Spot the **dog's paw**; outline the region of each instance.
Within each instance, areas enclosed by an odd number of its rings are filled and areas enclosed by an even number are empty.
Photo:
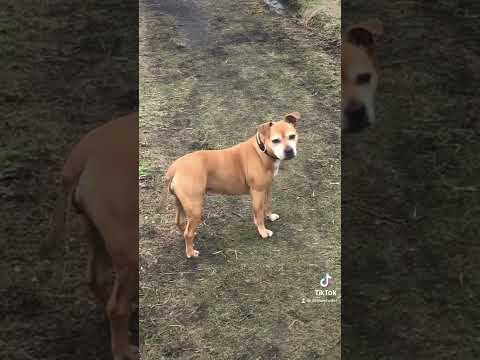
[[[136,351],[132,348],[130,348],[130,349],[124,352],[113,354],[113,359],[116,360],[138,360],[139,358],[138,352],[134,352]]]
[[[267,216],[268,219],[273,222],[279,219],[279,215],[274,213],[271,214]]]
[[[260,232],[261,237],[264,239],[272,236],[273,234],[274,233],[270,230],[266,229],[262,232]]]
[[[130,353],[127,355],[131,357],[127,357],[126,359],[131,360],[129,359],[135,360],[139,360],[139,348],[137,346],[131,345],[129,347]]]
[[[192,253],[188,253],[187,251],[187,258],[191,258],[192,256],[194,257],[198,257],[199,255],[199,251],[195,250],[194,249]]]

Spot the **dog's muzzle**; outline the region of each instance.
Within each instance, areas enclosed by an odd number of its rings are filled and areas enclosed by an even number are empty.
[[[344,110],[344,114],[346,121],[346,125],[344,130],[350,132],[357,132],[362,130],[370,126],[370,122],[369,121],[367,112],[366,107],[364,104],[357,102],[350,102]]]
[[[295,154],[293,148],[289,147],[287,147],[286,149],[285,147],[284,154],[286,160],[287,160],[291,159],[295,157]]]

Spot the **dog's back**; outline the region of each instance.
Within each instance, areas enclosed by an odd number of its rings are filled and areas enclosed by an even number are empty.
[[[44,253],[58,246],[65,236],[65,229],[66,215],[73,200],[79,209],[89,218],[93,221],[95,217],[94,213],[99,208],[98,202],[106,196],[114,202],[119,200],[122,204],[104,203],[119,209],[125,208],[126,202],[136,210],[138,206],[137,185],[136,172],[138,168],[138,114],[130,114],[129,115],[113,120],[89,132],[80,142],[75,145],[65,163],[62,172],[61,185],[54,214],[52,218],[51,229],[43,248]],[[117,179],[113,184],[109,184],[109,179]],[[126,215],[126,219],[135,217]],[[126,192],[126,188],[132,190]],[[88,191],[90,187],[93,191]]]
[[[116,221],[121,221],[122,225],[136,230],[138,226],[138,122],[136,113],[114,120],[99,128],[88,136],[83,143],[79,143],[78,152],[88,154],[86,160],[83,159],[84,155],[80,155],[83,167],[75,191],[74,201],[80,208],[95,224],[101,232],[105,222],[111,221],[112,213],[115,213]],[[78,175],[78,164],[74,161],[67,161],[63,177],[70,176],[73,169]]]

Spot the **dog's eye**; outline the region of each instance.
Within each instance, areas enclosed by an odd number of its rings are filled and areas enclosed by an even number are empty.
[[[371,78],[371,74],[369,73],[362,73],[364,74],[359,74],[356,79],[356,83],[359,85],[367,84],[370,83]]]
[[[348,41],[352,43],[353,45],[362,46],[368,48],[372,48],[374,44],[374,42],[373,35],[368,31],[362,28],[353,28],[349,31],[348,36]]]
[[[296,136],[295,134],[291,134],[290,136],[289,134],[289,140],[293,140],[297,137]]]
[[[279,139],[274,139],[273,138],[272,143],[277,144],[278,144],[282,141]]]

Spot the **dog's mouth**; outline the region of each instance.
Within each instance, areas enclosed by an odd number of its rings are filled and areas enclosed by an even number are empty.
[[[290,146],[288,146],[284,148],[282,156],[279,156],[280,159],[287,160],[293,159],[295,156],[296,155],[295,152],[294,148]]]
[[[295,155],[296,154],[292,153],[287,154],[286,152],[284,159],[287,160],[293,159],[295,156]]]
[[[347,133],[352,132],[358,132],[369,127],[371,123],[370,123],[366,109],[365,105],[361,104],[362,105],[351,107],[347,107],[344,111],[345,125],[342,131]]]
[[[358,133],[365,129],[366,129],[371,126],[370,122],[367,121],[363,123],[356,123],[351,125],[347,127],[342,129],[342,133]]]

